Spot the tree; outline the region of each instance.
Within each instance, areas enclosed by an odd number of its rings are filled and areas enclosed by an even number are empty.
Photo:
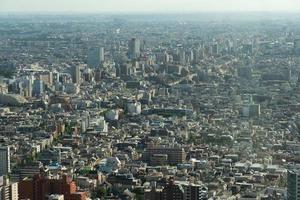
[[[93,199],[94,198],[98,198],[105,197],[107,194],[107,189],[105,187],[101,186],[99,187],[97,187],[92,194]]]

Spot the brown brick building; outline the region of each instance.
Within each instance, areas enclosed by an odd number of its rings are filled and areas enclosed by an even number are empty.
[[[75,182],[65,175],[60,179],[51,179],[44,177],[41,175],[37,175],[30,179],[26,179],[22,180],[19,184],[19,198],[21,199],[40,200],[45,200],[47,199],[47,195],[53,194],[57,194],[64,195],[64,199],[67,200],[86,200],[86,194],[81,192],[76,192],[76,186]]]

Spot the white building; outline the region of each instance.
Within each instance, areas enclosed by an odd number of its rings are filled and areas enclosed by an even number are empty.
[[[18,190],[18,183],[10,183],[8,179],[2,176],[0,176],[0,200],[17,200],[19,199]]]
[[[10,200],[18,200],[19,198],[18,187],[18,183],[11,183],[9,187],[10,189]]]
[[[137,115],[141,114],[141,109],[142,111],[141,107],[141,103],[139,102],[131,102],[127,104],[127,113],[133,115]]]
[[[64,200],[64,195],[52,194],[53,195],[49,195],[48,200]]]

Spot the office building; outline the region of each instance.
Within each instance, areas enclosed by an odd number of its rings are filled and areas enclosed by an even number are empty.
[[[300,38],[296,39],[294,41],[294,50],[296,54],[300,54]]]
[[[24,80],[23,89],[23,93],[24,97],[32,97],[32,81],[30,80]]]
[[[260,106],[260,104],[255,104],[251,103],[253,104],[244,105],[242,109],[242,116],[245,117],[259,117],[261,113]]]
[[[300,200],[300,171],[297,169],[290,169],[292,170],[288,170],[287,181],[287,199],[290,200]]]
[[[44,92],[44,82],[41,80],[35,80],[33,81],[32,92],[32,96],[41,96]]]
[[[52,86],[53,84],[53,73],[51,72],[42,72],[44,73],[40,73],[38,76],[38,79],[42,81],[49,86]]]
[[[10,173],[10,150],[8,146],[4,147],[0,147],[0,161],[1,159],[0,166],[0,175],[8,175],[6,174]]]
[[[129,63],[119,63],[121,64],[117,64],[116,67],[116,76],[119,77],[126,77],[131,76],[135,73],[134,72],[132,65]]]
[[[81,73],[80,70],[80,66],[77,65],[72,67],[72,73],[71,71],[72,77],[72,79],[73,83],[78,84],[80,84]]]
[[[150,145],[146,150],[143,155],[144,161],[150,164],[150,165],[154,165],[157,164],[157,156],[160,155],[164,155],[166,156],[161,156],[159,157],[167,158],[167,164],[174,165],[185,162],[184,161],[186,156],[184,149],[179,147],[172,147],[158,146],[154,146]]]
[[[102,73],[101,69],[97,68],[95,71],[95,76],[94,74],[95,77],[94,78],[95,82],[100,82],[102,74]]]
[[[127,105],[127,113],[131,115],[136,115],[141,114],[141,109],[142,111],[141,107],[141,103],[139,102],[128,102]]]
[[[219,47],[218,43],[214,43],[212,46],[212,52],[211,52],[213,56],[215,56],[219,54]]]
[[[182,65],[185,65],[186,61],[186,54],[184,49],[182,48],[180,48],[179,51],[179,56],[178,54],[179,59],[179,63]]]
[[[139,57],[140,55],[140,40],[136,38],[132,38],[129,42],[129,52],[128,52],[130,60],[131,59],[135,59]]]
[[[99,67],[99,65],[105,61],[105,51],[103,47],[94,47],[96,48],[92,48],[89,50],[88,57],[88,67],[95,68]]]

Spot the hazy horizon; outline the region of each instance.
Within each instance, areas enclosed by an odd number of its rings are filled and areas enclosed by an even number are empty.
[[[181,13],[192,12],[300,12],[300,1],[294,0],[216,0],[141,0],[0,0],[0,13],[13,12],[29,12],[38,13],[45,12],[49,13],[54,12],[77,13],[122,13],[172,13],[177,12]]]

